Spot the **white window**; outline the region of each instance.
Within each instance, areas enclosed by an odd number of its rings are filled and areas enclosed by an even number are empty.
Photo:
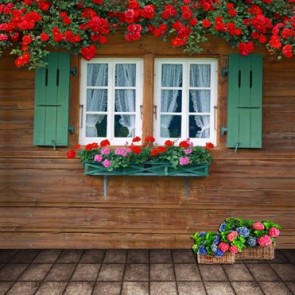
[[[165,140],[169,139],[182,140],[190,138],[193,143],[197,145],[205,145],[208,141],[216,144],[215,115],[217,96],[217,61],[214,59],[167,59],[157,58],[155,62],[155,117],[154,132],[157,142],[163,144]]]
[[[126,58],[122,59],[94,59],[90,61],[81,61],[81,94],[80,143],[85,144],[93,142],[98,142],[103,139],[107,138],[114,144],[124,144],[131,138],[141,133],[141,116],[143,67],[141,59],[131,59]]]

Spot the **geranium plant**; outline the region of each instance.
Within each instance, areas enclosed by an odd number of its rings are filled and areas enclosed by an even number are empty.
[[[186,52],[195,53],[201,51],[200,44],[206,41],[209,34],[223,38],[233,46],[238,48],[241,54],[246,55],[251,53],[256,45],[265,46],[271,54],[278,53],[279,57],[284,56],[291,59],[295,52],[295,17],[293,11],[292,0],[238,0],[234,1],[216,0],[201,0],[197,1],[187,0],[174,1],[168,0],[122,0],[71,0],[7,0],[0,5],[0,50],[9,49],[11,53],[17,55],[15,62],[17,67],[26,66],[30,68],[36,68],[43,65],[42,59],[49,51],[51,47],[69,50],[82,55],[85,59],[89,60],[95,56],[98,47],[108,42],[109,34],[119,30],[123,35],[126,42],[138,41],[144,34],[151,34],[158,38],[169,41],[172,47],[183,47]]]
[[[242,252],[244,248],[257,246],[264,247],[268,246],[275,242],[275,238],[279,236],[281,227],[280,225],[269,220],[255,222],[252,220],[237,218],[227,218],[224,223],[220,224],[217,232],[196,232],[192,237],[194,241],[193,251],[201,255],[212,255],[216,257],[221,257],[227,252],[234,254]]]
[[[127,167],[131,164],[139,164],[163,162],[169,163],[174,168],[190,165],[199,165],[210,164],[213,159],[209,151],[209,150],[213,148],[213,143],[207,143],[205,147],[198,146],[194,146],[190,139],[182,141],[178,144],[171,140],[167,140],[163,146],[155,143],[154,137],[148,135],[142,142],[140,137],[137,136],[133,138],[131,143],[124,146],[115,147],[111,147],[111,142],[107,139],[103,140],[99,143],[94,143],[88,144],[83,148],[79,145],[67,152],[67,158],[75,158],[77,155],[83,163],[91,162],[93,163],[97,163],[103,166],[109,171],[123,167]]]

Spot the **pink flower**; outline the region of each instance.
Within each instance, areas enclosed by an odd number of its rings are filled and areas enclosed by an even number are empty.
[[[229,242],[232,242],[235,238],[235,237],[239,236],[238,235],[237,231],[233,231],[227,235],[227,240],[228,238]]]
[[[182,165],[188,165],[189,163],[189,157],[181,157],[179,160],[179,164]]]
[[[235,246],[230,246],[229,250],[230,252],[231,253],[236,254],[238,252],[238,248]]]
[[[218,246],[218,247],[221,251],[225,252],[229,249],[229,245],[227,243],[221,242],[220,242]]]
[[[272,244],[272,240],[271,240],[270,236],[266,235],[263,235],[263,236],[257,239],[258,244],[263,247],[268,246]]]
[[[261,222],[257,222],[253,224],[253,229],[256,230],[263,230],[265,228],[263,224]]]
[[[103,156],[98,154],[97,153],[94,157],[94,161],[97,162],[101,162],[103,158]]]
[[[278,237],[280,233],[280,230],[276,228],[273,227],[269,229],[269,233],[268,233],[270,237]]]
[[[102,163],[102,165],[106,168],[110,167],[111,165],[111,161],[110,161],[107,159],[105,159]]]
[[[101,150],[101,154],[104,155],[108,155],[110,153],[110,149],[108,148],[102,148]]]
[[[184,149],[184,153],[187,155],[188,155],[192,153],[192,149],[190,148],[186,148],[188,149]]]

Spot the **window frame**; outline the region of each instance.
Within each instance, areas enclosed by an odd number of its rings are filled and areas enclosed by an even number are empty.
[[[94,142],[99,142],[104,139],[109,139],[113,145],[123,145],[132,140],[132,137],[115,137],[114,125],[115,121],[114,119],[116,115],[120,115],[119,112],[115,112],[115,88],[123,88],[119,86],[115,86],[115,68],[116,64],[136,64],[136,79],[134,87],[127,87],[135,89],[135,109],[134,113],[135,117],[135,136],[142,133],[142,122],[143,84],[143,78],[144,58],[124,58],[120,57],[116,58],[104,58],[98,57],[91,60],[92,61],[81,60],[81,69],[80,92],[80,121],[79,144],[85,145]],[[105,137],[86,137],[86,118],[87,110],[86,112],[87,98],[87,89],[96,89],[92,86],[87,86],[87,65],[90,64],[98,64],[96,63],[108,64],[108,85],[106,86],[107,90],[107,110],[104,112],[108,117]]]
[[[214,58],[163,58],[159,57],[154,59],[154,98],[155,112],[153,133],[157,143],[162,145],[168,139],[172,139],[177,141],[184,140],[189,137],[188,127],[190,113],[194,114],[196,112],[189,112],[189,103],[188,99],[183,99],[182,101],[181,124],[182,122],[181,131],[184,135],[180,138],[161,138],[160,135],[161,129],[160,122],[161,110],[160,112],[161,104],[161,89],[162,67],[163,64],[181,64],[183,67],[183,83],[182,87],[176,87],[182,89],[183,93],[183,98],[188,98],[189,96],[189,91],[191,88],[195,89],[196,87],[189,87],[189,81],[190,73],[189,68],[191,64],[210,64],[211,68],[210,77],[210,85],[209,89],[211,90],[210,101],[210,138],[190,138],[194,145],[204,146],[208,141],[216,145],[217,141],[217,132],[216,128],[217,120],[216,115],[218,91],[218,59]],[[188,115],[183,116],[184,111]]]

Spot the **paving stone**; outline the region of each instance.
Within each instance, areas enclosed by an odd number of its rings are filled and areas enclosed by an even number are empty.
[[[122,291],[122,295],[149,295],[149,287],[148,283],[142,282],[124,282],[123,285]]]
[[[39,283],[37,282],[16,282],[8,292],[7,295],[33,295],[39,286]]]
[[[20,250],[15,256],[14,255],[10,261],[10,263],[31,263],[33,261],[40,251],[41,250]]]
[[[147,264],[127,264],[126,266],[124,280],[129,281],[148,281],[149,279],[149,265]]]
[[[286,287],[284,283],[280,282],[260,282],[259,284],[265,294],[270,295],[292,295],[292,292]]]
[[[55,262],[62,251],[63,250],[42,250],[37,256],[34,260],[33,262],[36,263],[53,263]]]
[[[12,286],[13,282],[0,282],[0,295],[2,295],[6,294],[7,290]]]
[[[201,281],[200,273],[199,272],[196,264],[174,264],[175,272],[177,281]]]
[[[67,285],[67,282],[43,282],[40,286],[35,295],[62,295]]]
[[[153,281],[171,281],[175,280],[174,272],[172,264],[151,264],[150,267],[150,280]]]
[[[222,268],[221,265],[199,265],[199,268],[201,275],[202,280],[207,281],[227,281],[227,277],[226,277],[225,273]]]
[[[247,264],[247,266],[249,269],[253,277],[258,281],[279,281],[280,279],[278,276],[268,264],[264,263],[265,264]]]
[[[31,264],[25,271],[19,279],[19,281],[39,281],[43,280],[45,276],[46,276],[52,265],[53,264]]]
[[[244,264],[234,264],[232,265],[224,265],[224,268],[227,275],[230,281],[250,281],[254,280],[254,279],[250,273],[247,268]]]
[[[71,277],[73,273],[76,266],[76,264],[55,264],[47,275],[45,279],[47,281],[68,281]]]
[[[91,295],[93,289],[94,283],[86,282],[70,282],[65,291],[64,295]]]
[[[206,290],[208,295],[233,295],[235,294],[232,288],[228,282],[204,282]]]
[[[178,249],[180,250],[175,249],[177,250],[172,250],[173,262],[176,263],[190,263],[195,264],[196,262],[195,257],[191,249]]]
[[[0,263],[5,263],[9,262],[12,257],[19,251],[17,250],[8,250],[4,249],[6,250],[0,250]]]
[[[82,263],[100,263],[102,262],[106,251],[105,250],[97,249],[89,249],[84,252],[82,257],[80,261]]]
[[[107,250],[105,256],[103,263],[124,263],[126,262],[126,258],[127,252],[126,250],[119,250],[109,249],[111,250]]]
[[[263,293],[260,288],[257,282],[233,282],[232,285],[234,289],[238,295],[248,295],[250,294],[261,295],[259,294],[263,295]]]
[[[282,252],[282,254],[286,256],[288,258],[289,262],[294,263],[295,263],[295,250],[284,249],[280,251]]]
[[[206,293],[202,282],[178,282],[178,294],[181,295],[205,295]]]
[[[150,263],[172,263],[172,261],[171,250],[163,249],[152,249],[154,250],[150,250]]]
[[[59,257],[57,261],[57,263],[77,263],[79,261],[82,254],[83,250],[70,250],[66,249],[68,250],[63,250]]]
[[[100,264],[85,264],[79,263],[71,279],[73,281],[87,281],[87,282],[91,281],[95,281],[97,277],[100,266]]]
[[[8,264],[0,270],[0,281],[14,281],[21,275],[23,271],[27,268],[28,264]]]
[[[286,284],[293,293],[294,295],[295,293],[295,282],[286,282]]]
[[[166,294],[173,295],[177,295],[176,283],[174,282],[151,282],[150,285],[150,295],[168,295]]]
[[[282,280],[287,281],[295,281],[295,265],[291,264],[271,264],[271,266],[274,270],[281,278]]]
[[[281,252],[281,250],[278,251],[277,249],[275,252],[275,256],[273,260],[271,260],[271,263],[290,263],[289,259]]]
[[[97,280],[100,281],[122,281],[124,270],[124,264],[102,264]]]
[[[98,282],[95,286],[94,290],[93,295],[120,295],[121,289],[121,282]]]
[[[148,263],[149,261],[149,254],[148,250],[128,250],[127,259],[126,263]]]

